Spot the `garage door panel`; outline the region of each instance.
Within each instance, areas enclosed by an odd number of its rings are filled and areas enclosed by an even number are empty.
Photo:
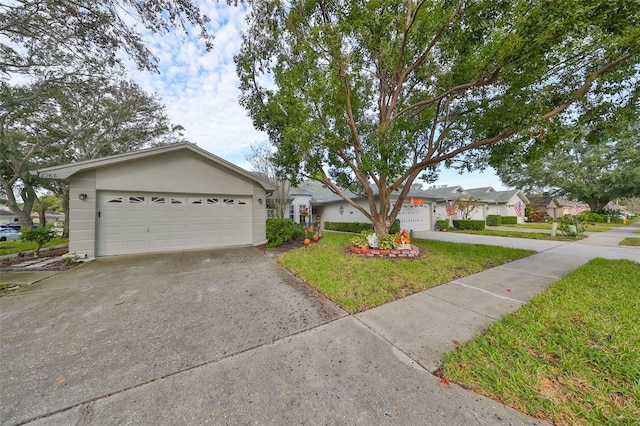
[[[252,240],[252,221],[251,198],[214,195],[191,195],[128,193],[105,192],[99,193],[98,256],[106,255],[160,251],[175,249],[201,248],[251,244]]]

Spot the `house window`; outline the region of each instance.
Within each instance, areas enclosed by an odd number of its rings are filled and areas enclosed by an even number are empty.
[[[183,201],[179,199],[173,198],[171,198],[171,204],[183,204]]]
[[[166,200],[165,197],[151,197],[151,202],[157,204],[165,204]]]
[[[144,203],[145,197],[143,196],[130,196],[129,199],[129,203],[133,204]]]
[[[233,205],[234,203],[234,199],[229,199],[225,198],[224,200],[223,198],[223,204],[228,205]]]
[[[191,202],[191,204],[202,204],[203,202],[203,200],[201,199],[193,199]]]
[[[206,202],[211,205],[218,204],[219,202],[218,198],[207,198]]]
[[[123,198],[121,197],[116,197],[111,199],[106,203],[121,203],[123,202]]]
[[[290,205],[289,208],[289,218],[293,221],[295,221],[295,209],[294,205]]]
[[[300,210],[299,221],[300,223],[304,223],[308,220],[306,219],[309,213],[309,212],[306,205],[299,205],[299,212]]]
[[[238,205],[246,205],[247,203],[246,201],[242,200],[238,200]]]

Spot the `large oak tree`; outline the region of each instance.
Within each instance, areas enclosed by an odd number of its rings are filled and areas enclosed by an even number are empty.
[[[164,115],[164,107],[153,97],[145,94],[131,82],[127,88],[121,78],[124,73],[123,59],[130,58],[140,69],[157,70],[157,59],[145,43],[142,32],[196,34],[209,49],[212,45],[213,35],[206,31],[208,19],[200,10],[196,0],[15,0],[0,2],[0,155],[0,192],[25,227],[31,225],[30,212],[37,199],[34,187],[42,184],[27,174],[27,170],[57,160],[61,162],[77,160],[97,155],[107,155],[145,146],[161,131],[169,138],[173,137],[173,129]]]
[[[638,1],[518,0],[386,0],[382,1],[346,0],[256,0],[250,13],[241,51],[236,58],[242,92],[241,103],[248,109],[256,127],[267,132],[278,149],[278,161],[299,178],[318,179],[370,219],[378,235],[388,232],[386,225],[394,221],[414,180],[442,164],[467,169],[485,166],[490,147],[510,142],[520,135],[544,133],[547,126],[564,115],[576,113],[572,104],[588,95],[597,100],[624,89],[637,91],[640,29]],[[343,187],[361,194],[368,200],[368,208],[363,208],[344,195]],[[392,207],[391,196],[398,193],[398,199]]]

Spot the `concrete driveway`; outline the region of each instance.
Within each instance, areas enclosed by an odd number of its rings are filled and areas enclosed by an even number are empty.
[[[277,265],[275,261],[254,248],[148,255],[100,259],[56,275],[0,299],[0,423],[49,425],[162,424],[408,424],[451,425],[542,424],[537,420],[452,384],[441,386],[437,377],[411,358],[362,317],[350,316]],[[385,323],[411,330],[413,318],[400,308],[397,315],[389,315]]]
[[[135,387],[263,345],[334,320],[346,314],[253,248],[173,253],[100,259],[54,276],[0,300],[1,347],[0,358],[2,365],[0,423],[9,424],[27,421],[80,403]]]

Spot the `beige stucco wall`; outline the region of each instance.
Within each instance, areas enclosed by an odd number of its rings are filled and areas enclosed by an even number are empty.
[[[267,241],[266,236],[266,221],[267,217],[266,206],[266,192],[259,184],[255,183],[253,187],[253,199],[252,203],[253,213],[253,234],[252,232],[253,245],[257,245],[266,244]]]
[[[78,254],[80,256],[95,257],[96,219],[97,211],[96,180],[95,171],[90,171],[74,175],[70,181],[70,197],[69,252]],[[87,200],[80,200],[80,194],[87,194]]]
[[[102,168],[96,170],[96,189],[101,190],[108,190],[187,193],[200,194],[228,194],[253,196],[254,190],[254,182],[250,179],[209,161],[193,152],[185,150],[158,155],[143,159]]]

